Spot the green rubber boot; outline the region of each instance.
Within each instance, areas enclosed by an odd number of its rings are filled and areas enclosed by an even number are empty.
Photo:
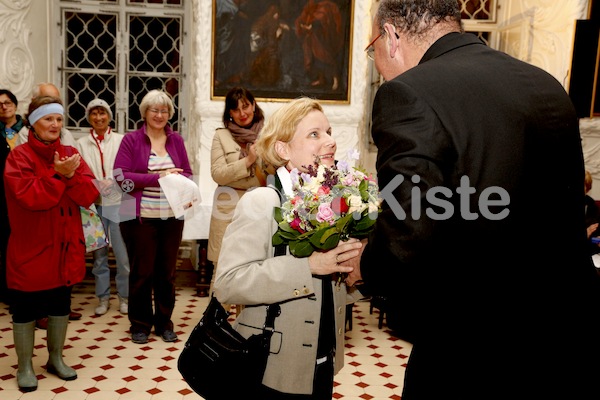
[[[17,380],[20,391],[27,392],[35,391],[38,385],[38,381],[35,373],[33,369],[32,361],[35,338],[35,321],[24,323],[13,323],[13,334],[15,347],[18,358]]]
[[[63,316],[49,316],[47,332],[47,343],[49,354],[48,362],[46,366],[48,372],[56,375],[62,379],[68,381],[77,379],[77,374],[75,370],[64,363],[62,353],[66,337],[67,328],[69,319],[69,315]]]

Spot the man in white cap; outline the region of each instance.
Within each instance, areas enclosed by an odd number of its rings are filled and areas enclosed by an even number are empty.
[[[130,269],[127,251],[119,227],[119,212],[121,193],[113,179],[113,171],[114,161],[123,137],[123,135],[113,132],[110,125],[113,115],[109,105],[106,101],[96,98],[89,102],[86,108],[86,117],[92,127],[89,134],[77,140],[76,147],[96,177],[97,187],[100,192],[100,197],[95,202],[97,210],[109,235],[109,242],[112,246],[116,261],[116,275],[115,280],[119,303],[119,311],[123,314],[128,314],[129,273]],[[108,261],[109,247],[104,247],[93,252],[94,265],[92,271],[95,277],[95,290],[99,303],[95,310],[95,315],[104,315],[110,307],[110,271]]]

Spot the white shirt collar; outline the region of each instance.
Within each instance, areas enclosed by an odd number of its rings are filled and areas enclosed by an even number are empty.
[[[282,188],[287,197],[293,197],[292,183],[290,174],[288,170],[283,166],[277,169],[277,174],[279,178],[282,185]]]

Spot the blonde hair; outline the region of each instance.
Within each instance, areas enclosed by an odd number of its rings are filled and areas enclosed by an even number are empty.
[[[271,115],[271,117],[267,118],[264,126],[259,135],[258,139],[255,143],[255,148],[258,155],[262,160],[276,168],[286,165],[288,160],[281,158],[275,148],[276,141],[289,142],[293,139],[297,127],[301,120],[314,110],[323,112],[323,108],[318,101],[307,97],[299,97],[282,106]]]
[[[169,113],[169,119],[173,118],[174,112],[174,107],[173,102],[171,96],[167,93],[160,90],[155,89],[148,92],[143,98],[139,106],[140,115],[144,120],[147,109],[151,106],[167,106]]]
[[[592,186],[593,180],[592,176],[590,172],[586,170],[585,172],[584,183],[585,192],[586,194],[591,190]]]

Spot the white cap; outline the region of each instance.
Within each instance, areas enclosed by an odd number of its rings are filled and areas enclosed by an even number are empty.
[[[113,115],[111,110],[110,107],[107,102],[101,99],[96,98],[89,102],[86,108],[86,118],[89,122],[89,115],[92,109],[96,108],[97,107],[101,107],[105,109],[109,115],[111,120],[113,119]]]

